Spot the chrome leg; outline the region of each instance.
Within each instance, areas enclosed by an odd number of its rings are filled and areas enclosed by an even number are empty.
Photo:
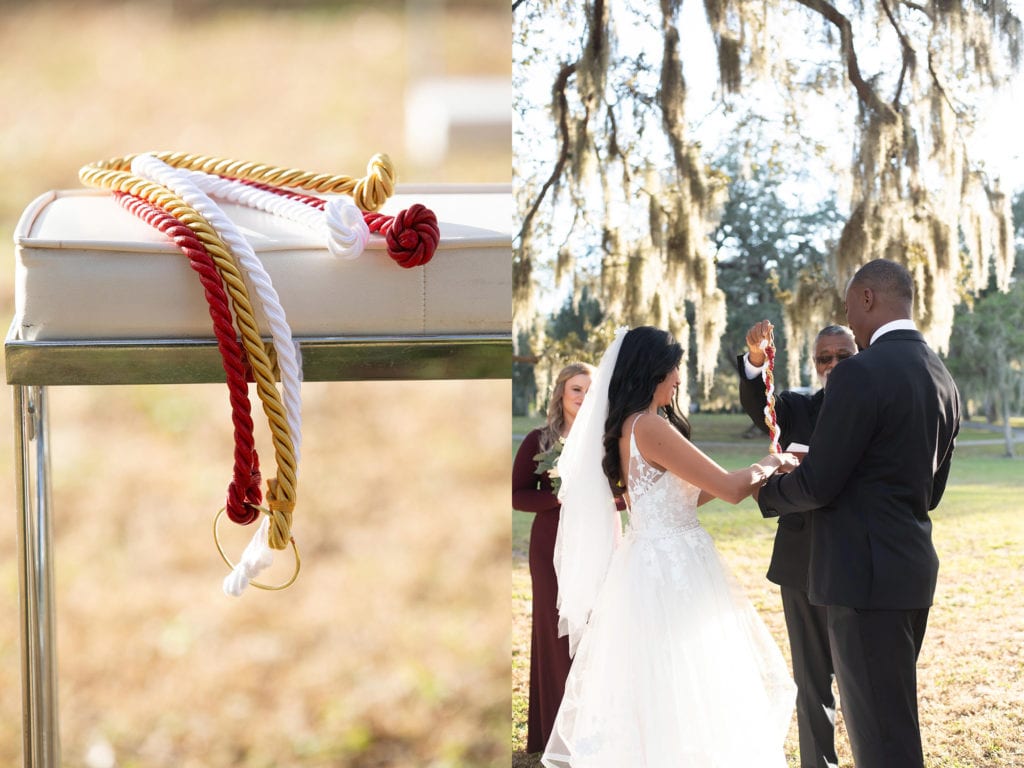
[[[58,768],[60,760],[53,581],[48,439],[48,423],[46,411],[46,392],[45,387],[14,385],[16,477],[19,511],[18,515],[22,675],[23,765],[27,768]]]

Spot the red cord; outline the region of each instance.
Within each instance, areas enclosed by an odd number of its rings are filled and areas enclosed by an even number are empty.
[[[420,204],[415,204],[393,216],[375,212],[363,212],[363,217],[371,232],[385,236],[389,256],[401,267],[408,268],[425,265],[434,255],[440,236],[436,215],[431,210]],[[292,191],[284,188],[244,179],[225,177],[280,196],[303,203],[322,211],[326,205],[325,199]]]
[[[226,377],[231,402],[235,444],[233,477],[227,492],[226,512],[231,520],[240,524],[249,524],[259,517],[258,506],[262,500],[259,460],[255,449],[251,408],[248,391],[246,357],[236,334],[227,297],[214,262],[202,243],[188,227],[162,209],[141,198],[123,192],[114,192],[115,199],[131,213],[168,236],[188,258],[191,268],[197,272],[204,289]]]

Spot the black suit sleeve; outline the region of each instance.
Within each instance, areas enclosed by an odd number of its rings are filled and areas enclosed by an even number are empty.
[[[814,401],[814,396],[787,390],[776,393],[776,418],[780,428],[783,448],[790,442],[809,443],[810,435],[814,428],[817,410]],[[737,359],[737,367],[739,374],[739,392],[741,406],[756,426],[765,434],[769,434],[764,412],[767,404],[766,388],[763,379],[759,376],[749,380],[745,372],[743,355]]]
[[[950,470],[952,455],[955,448],[955,439],[959,432],[961,411],[959,393],[955,393],[956,419],[952,440],[948,451],[938,467],[933,479],[932,488],[929,505],[929,511],[934,510],[940,502],[944,492]]]
[[[737,360],[737,368],[739,376],[739,392],[740,404],[744,411],[750,418],[753,423],[760,428],[767,435],[769,431],[764,419],[764,409],[767,403],[765,387],[762,378],[758,377],[751,379],[747,378],[744,362],[744,355],[740,355]]]
[[[811,437],[808,455],[793,473],[772,476],[759,493],[758,503],[764,516],[771,516],[818,509],[826,506],[837,497],[845,486],[875,432],[878,419],[878,400],[867,377],[862,374],[857,365],[845,364],[832,371],[816,427]]]

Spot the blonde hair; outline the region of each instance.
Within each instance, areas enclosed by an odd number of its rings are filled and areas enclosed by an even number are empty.
[[[562,434],[566,421],[563,406],[563,399],[565,387],[568,380],[577,375],[586,374],[592,378],[596,372],[596,368],[589,364],[581,362],[574,362],[567,365],[559,372],[552,390],[547,410],[546,425],[540,436],[540,447],[542,451],[548,450]]]

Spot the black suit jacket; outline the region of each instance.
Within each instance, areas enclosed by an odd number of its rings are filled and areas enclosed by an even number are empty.
[[[810,514],[804,510],[780,515],[767,576],[772,583],[808,591],[808,574],[811,546]],[[785,448],[789,443],[796,442],[809,445],[822,403],[824,391],[820,390],[812,396],[785,390],[776,394],[776,417],[780,428],[781,448]],[[747,379],[743,354],[737,358],[739,377],[739,393],[741,406],[751,419],[765,434],[769,432],[763,413],[767,400],[763,378]]]
[[[942,498],[960,419],[960,398],[951,376],[918,331],[903,330],[886,333],[867,349],[835,366],[832,370],[808,456],[792,474],[771,477],[759,494],[759,504],[764,515],[811,510],[812,543],[809,576],[809,596],[812,603],[864,609],[916,609],[931,606],[939,564],[932,542],[930,512]]]

